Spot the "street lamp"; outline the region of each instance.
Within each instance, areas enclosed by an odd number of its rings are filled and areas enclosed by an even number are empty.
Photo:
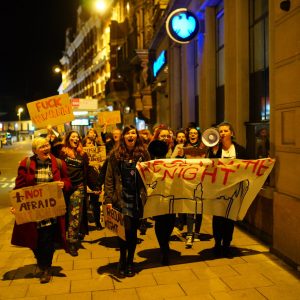
[[[56,65],[56,66],[53,67],[53,72],[57,74],[61,73],[62,71],[60,67]]]
[[[96,11],[100,13],[104,13],[106,10],[107,9],[107,5],[105,1],[103,0],[99,0],[97,1],[96,1],[94,5],[95,5],[95,7]]]
[[[20,128],[19,126],[18,136],[18,140],[20,140],[20,136],[21,124],[21,114],[23,113],[24,109],[21,107],[19,107],[18,112],[18,114],[17,114],[19,118],[19,124]]]

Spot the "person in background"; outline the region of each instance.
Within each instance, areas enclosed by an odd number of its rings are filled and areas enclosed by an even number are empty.
[[[170,250],[169,243],[171,235],[175,226],[176,214],[172,214],[167,214],[154,216],[155,224],[155,233],[160,247],[161,255],[161,265],[169,265],[169,258]],[[168,128],[164,126],[158,126],[154,135],[153,139],[148,146],[148,150],[151,156],[151,159],[159,159],[166,158],[170,151],[170,137]]]
[[[193,123],[191,123],[187,129],[187,141],[184,147],[190,148],[196,152],[191,151],[191,153],[187,153],[187,149],[184,149],[184,158],[206,158],[207,148],[201,140],[201,133]],[[200,235],[200,231],[202,222],[202,214],[194,213],[196,214],[187,214],[187,229],[186,244],[186,248],[191,248],[194,241],[199,240],[198,236]]]
[[[55,242],[60,244],[67,251],[65,228],[65,216],[59,216],[57,217],[18,225],[14,224],[11,243],[18,246],[29,247],[33,252],[37,261],[37,267],[41,270],[40,283],[48,283],[51,278],[51,268],[53,257],[55,250]],[[50,145],[48,139],[40,137],[33,139],[32,146],[33,156],[23,159],[20,163],[14,189],[18,189],[29,186],[33,186],[41,183],[50,182],[57,182],[58,187],[62,189],[65,193],[70,191],[72,187],[71,182],[67,174],[67,168],[65,163],[61,161],[61,166],[58,165],[58,161],[50,152]]]
[[[184,158],[184,152],[183,148],[185,143],[186,143],[186,135],[184,130],[179,130],[176,132],[175,141],[175,147],[172,153],[171,158]],[[188,214],[183,213],[179,213],[177,218],[176,221],[176,227],[181,231],[183,230],[184,226],[186,223],[186,215]]]
[[[87,132],[86,137],[90,138],[90,140],[92,140],[94,146],[97,146],[102,144],[102,140],[100,136],[98,134],[95,128],[90,128]]]
[[[119,275],[131,277],[135,275],[135,272],[133,263],[135,251],[137,243],[137,232],[139,224],[139,220],[143,214],[143,205],[141,197],[141,191],[144,187],[136,167],[137,162],[150,160],[150,156],[139,136],[138,132],[134,126],[131,125],[124,128],[118,146],[112,152],[109,157],[105,181],[105,204],[110,205],[124,215],[124,223],[126,240],[125,241],[118,237],[120,249],[120,258],[118,267]]]
[[[208,155],[209,158],[228,158],[247,159],[246,149],[240,145],[233,141],[234,137],[234,130],[231,124],[227,122],[224,122],[220,124],[219,123],[218,128],[220,136],[220,142],[218,147],[209,148]],[[230,219],[224,217],[218,216],[213,216],[212,224],[213,228],[213,234],[215,242],[214,251],[215,255],[218,256],[224,255],[226,258],[231,256],[230,250],[230,246],[232,239],[234,228],[234,221]]]
[[[184,130],[179,130],[176,132],[175,141],[175,147],[172,153],[171,158],[184,158],[184,152],[183,148],[185,144],[187,139],[186,140],[186,135]]]
[[[143,129],[139,131],[139,134],[142,139],[144,143],[148,145],[150,142],[152,138],[152,134],[151,134],[150,130],[146,129]]]
[[[150,130],[146,129],[143,129],[139,131],[139,135],[144,143],[147,147],[150,142],[152,138],[152,134],[151,134]],[[140,220],[140,224],[139,228],[140,232],[141,235],[145,235],[148,227],[147,223],[147,219],[145,218]]]
[[[264,158],[269,157],[270,146],[268,130],[264,127],[258,131],[256,138],[256,157],[260,159],[260,158]]]
[[[101,192],[102,188],[101,184],[99,182],[100,167],[98,167],[89,163],[88,170],[87,169],[88,183],[88,193],[89,203],[91,207],[93,214],[93,216],[97,231],[98,230],[102,230],[103,228],[100,222],[101,204],[99,200],[99,196]],[[82,142],[83,147],[87,147],[94,148],[98,145],[94,143],[94,139],[89,137],[88,134],[82,141]]]
[[[47,138],[50,144],[51,148],[51,154],[52,154],[56,157],[58,157],[61,149],[63,145],[63,140],[61,136],[55,129],[50,126],[47,129]]]
[[[171,158],[174,146],[173,140],[168,127],[164,125],[161,125],[157,127],[153,136],[152,141],[157,140],[163,141],[167,144],[168,148],[168,151],[164,158]]]
[[[83,150],[80,134],[76,131],[71,131],[66,134],[64,141],[64,145],[61,150],[59,157],[66,162],[68,175],[71,180],[73,189],[67,198],[67,241],[69,245],[69,251],[72,256],[78,256],[78,250],[80,243],[80,239],[86,234],[88,234],[87,203],[87,174],[89,162],[88,156]]]

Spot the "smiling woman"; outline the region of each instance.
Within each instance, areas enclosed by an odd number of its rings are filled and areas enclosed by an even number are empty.
[[[135,166],[138,162],[150,160],[150,156],[139,136],[137,129],[131,125],[124,128],[120,139],[118,147],[113,150],[109,157],[105,181],[105,204],[113,207],[124,215],[125,241],[118,237],[120,249],[120,257],[118,271],[120,276],[126,276],[131,277],[135,275],[133,263],[135,251],[137,243],[137,232],[139,225],[139,220],[142,216],[143,212],[143,205],[141,195],[144,187]]]
[[[43,219],[36,222],[30,222],[19,225],[15,223],[12,238],[12,244],[32,249],[36,259],[38,267],[42,271],[40,279],[40,283],[48,283],[51,278],[51,269],[52,261],[55,249],[55,243],[59,242],[67,250],[65,238],[65,215],[56,217]],[[58,166],[57,160],[54,156],[50,154],[50,146],[48,140],[44,138],[39,137],[33,140],[32,149],[34,155],[29,158],[27,157],[21,161],[18,170],[15,189],[19,189],[24,187],[33,186],[42,183],[57,182],[58,187],[67,192],[71,189],[71,182],[67,175],[66,163],[61,162],[61,167]],[[49,207],[53,201],[49,199],[43,206]],[[27,206],[26,209],[34,209],[38,206],[33,206],[33,202],[30,202],[31,207]]]
[[[71,193],[66,196],[67,212],[67,239],[69,246],[69,251],[72,256],[77,256],[80,241],[88,231],[87,206],[86,207],[88,178],[87,174],[89,161],[87,153],[84,152],[81,141],[81,137],[77,131],[71,131],[66,134],[62,148],[60,152],[59,157],[65,161],[67,165],[68,174],[71,180],[73,189]]]

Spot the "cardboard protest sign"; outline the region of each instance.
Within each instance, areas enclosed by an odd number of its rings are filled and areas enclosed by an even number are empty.
[[[147,190],[147,199],[144,209],[144,218],[162,214],[175,213],[200,213],[221,216],[234,220],[242,220],[246,213],[271,171],[275,163],[275,159],[267,158],[256,160],[222,159],[164,159],[138,163],[137,168]]]
[[[202,149],[202,148],[190,146],[188,147],[183,147],[184,153],[187,158],[200,158],[204,156],[205,156],[206,152],[207,152],[207,148],[206,147]]]
[[[72,121],[75,117],[74,118],[71,102],[69,98],[68,94],[60,94],[62,95],[57,95],[50,97],[38,100],[33,102],[27,103],[27,107],[30,115],[31,120],[33,124],[36,128],[45,128],[50,125],[50,126],[59,125]]]
[[[103,210],[105,223],[105,227],[111,231],[124,240],[126,240],[125,236],[124,217],[120,212],[113,208],[109,208],[107,205],[103,205]]]
[[[98,115],[98,123],[100,124],[104,124],[111,125],[121,123],[121,118],[120,111],[116,111],[108,112],[110,111],[106,111],[104,112],[100,112]]]
[[[64,215],[66,211],[66,207],[62,189],[58,187],[57,182],[48,182],[50,183],[45,183],[23,188],[10,191],[9,195],[13,208],[15,208],[15,216],[17,224],[21,224],[31,222],[40,221],[46,219]]]
[[[104,145],[103,146],[89,147],[83,147],[84,150],[87,154],[89,158],[89,165],[93,166],[97,168],[101,167],[103,164],[106,158],[106,149]]]

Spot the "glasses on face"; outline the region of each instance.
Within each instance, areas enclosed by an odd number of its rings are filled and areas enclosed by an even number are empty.
[[[198,132],[191,131],[190,130],[189,135],[198,135]]]

